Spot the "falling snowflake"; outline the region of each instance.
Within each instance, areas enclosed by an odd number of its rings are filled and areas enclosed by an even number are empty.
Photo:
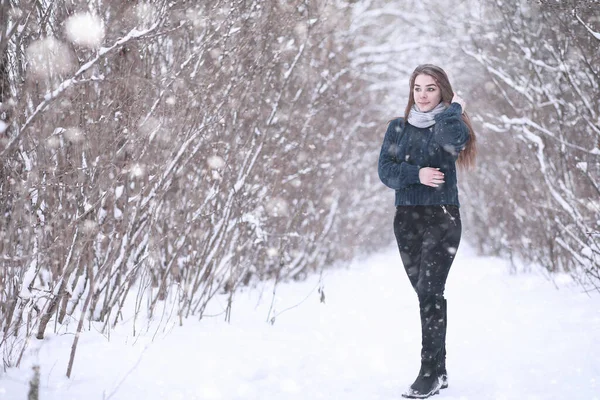
[[[156,21],[158,17],[158,11],[156,7],[151,4],[147,3],[140,3],[133,7],[132,12],[136,22],[136,24],[139,28],[146,29],[150,28]]]
[[[56,149],[56,148],[60,147],[60,140],[56,135],[55,137],[54,135],[47,138],[46,143],[48,148]]]
[[[141,177],[145,174],[145,170],[143,166],[139,164],[134,164],[131,168],[130,172],[131,176],[136,177]]]
[[[84,135],[83,133],[80,129],[73,127],[66,129],[63,134],[66,139],[73,143],[79,143],[83,141],[84,139]]]
[[[188,9],[185,14],[186,19],[190,21],[194,27],[195,28],[199,29],[203,29],[206,27],[207,23],[207,17],[203,15],[203,11],[199,9],[195,9],[191,8],[193,9]]]
[[[74,65],[71,54],[67,46],[53,37],[48,37],[33,42],[26,50],[26,55],[28,63],[28,71],[36,77],[41,78],[50,78],[57,74],[62,74],[68,72]]]
[[[89,13],[80,13],[72,16],[66,20],[65,26],[68,39],[73,43],[84,47],[93,48],[100,47],[104,39],[105,33],[102,20],[98,17]]]
[[[215,155],[208,158],[207,161],[209,168],[214,169],[220,169],[224,167],[225,165],[225,161],[220,157]]]
[[[272,216],[278,217],[279,216],[284,216],[288,215],[289,211],[288,203],[285,199],[278,197],[274,197],[267,202],[266,207],[267,213]]]
[[[85,220],[82,226],[82,228],[83,232],[89,234],[94,233],[98,225],[95,221],[91,220]]]

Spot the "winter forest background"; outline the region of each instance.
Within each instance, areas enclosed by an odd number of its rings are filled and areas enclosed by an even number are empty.
[[[17,365],[30,342],[71,323],[80,331],[96,320],[106,333],[121,319],[124,303],[135,302],[136,317],[150,318],[166,304],[177,319],[200,318],[214,295],[228,294],[228,319],[235,292],[260,280],[284,281],[319,273],[323,268],[387,246],[392,239],[393,195],[378,181],[376,164],[387,121],[403,113],[408,93],[408,76],[419,63],[431,62],[445,68],[456,91],[464,97],[478,136],[478,169],[460,174],[464,238],[481,252],[531,262],[550,272],[569,272],[586,291],[600,289],[600,1],[457,1],[449,8],[446,1],[360,0],[84,1],[0,0],[0,265],[0,348],[4,368]]]

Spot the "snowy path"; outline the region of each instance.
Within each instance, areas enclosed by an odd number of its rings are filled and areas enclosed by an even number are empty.
[[[205,319],[201,323],[191,320],[167,334],[160,334],[152,343],[149,335],[135,341],[125,327],[112,331],[110,341],[97,333],[87,332],[80,341],[72,380],[64,378],[72,335],[56,336],[45,341],[37,353],[29,355],[20,370],[11,370],[0,378],[0,399],[26,400],[31,362],[41,364],[41,400],[93,399],[197,400],[236,399],[283,400],[342,399],[352,400],[401,399],[400,393],[412,382],[419,368],[420,333],[416,295],[412,292],[395,250],[391,248],[386,252],[352,264],[350,268],[328,271],[323,278],[327,304],[318,303],[318,276],[305,282],[281,285],[277,293],[277,311],[300,304],[278,316],[274,325],[265,323],[271,297],[272,286],[265,287],[260,300],[257,292],[239,294],[234,305],[231,324],[224,323],[222,317]],[[450,386],[433,399],[481,400],[486,399],[549,399],[600,400],[600,295],[583,295],[578,288],[564,284],[560,291],[538,274],[509,275],[505,263],[498,259],[475,257],[467,246],[462,245],[447,284],[449,315],[448,342],[448,366]]]

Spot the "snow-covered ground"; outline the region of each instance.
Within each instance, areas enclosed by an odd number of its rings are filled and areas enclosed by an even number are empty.
[[[27,353],[20,369],[12,369],[0,377],[0,399],[26,400],[32,364],[41,365],[41,400],[98,399],[190,400],[239,399],[281,400],[344,399],[353,400],[400,399],[402,391],[413,381],[419,368],[420,334],[417,300],[408,282],[395,249],[391,248],[380,254],[331,270],[302,282],[279,285],[275,299],[277,317],[273,325],[265,323],[272,297],[272,284],[236,295],[230,324],[223,321],[223,316],[185,321],[183,326],[133,337],[128,323],[117,327],[108,338],[92,330],[82,335],[77,352],[72,379],[64,377],[73,335],[55,335],[34,346],[40,349]],[[434,399],[541,399],[600,400],[600,295],[587,295],[566,279],[554,284],[535,272],[510,275],[506,262],[498,259],[478,257],[466,245],[462,245],[450,275],[447,287],[449,318],[447,335],[449,386]],[[319,284],[324,286],[325,303],[319,303]]]

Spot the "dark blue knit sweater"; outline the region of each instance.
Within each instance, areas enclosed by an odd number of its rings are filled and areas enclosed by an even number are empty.
[[[381,181],[387,186],[395,190],[395,206],[412,205],[459,205],[456,168],[456,161],[459,153],[464,147],[467,142],[469,134],[468,128],[461,116],[462,110],[460,104],[452,103],[448,108],[434,118],[436,122],[431,128],[418,128],[400,118],[390,121],[380,153],[378,170]],[[439,168],[444,174],[444,183],[435,188],[421,184],[419,178],[419,170],[423,167]]]

